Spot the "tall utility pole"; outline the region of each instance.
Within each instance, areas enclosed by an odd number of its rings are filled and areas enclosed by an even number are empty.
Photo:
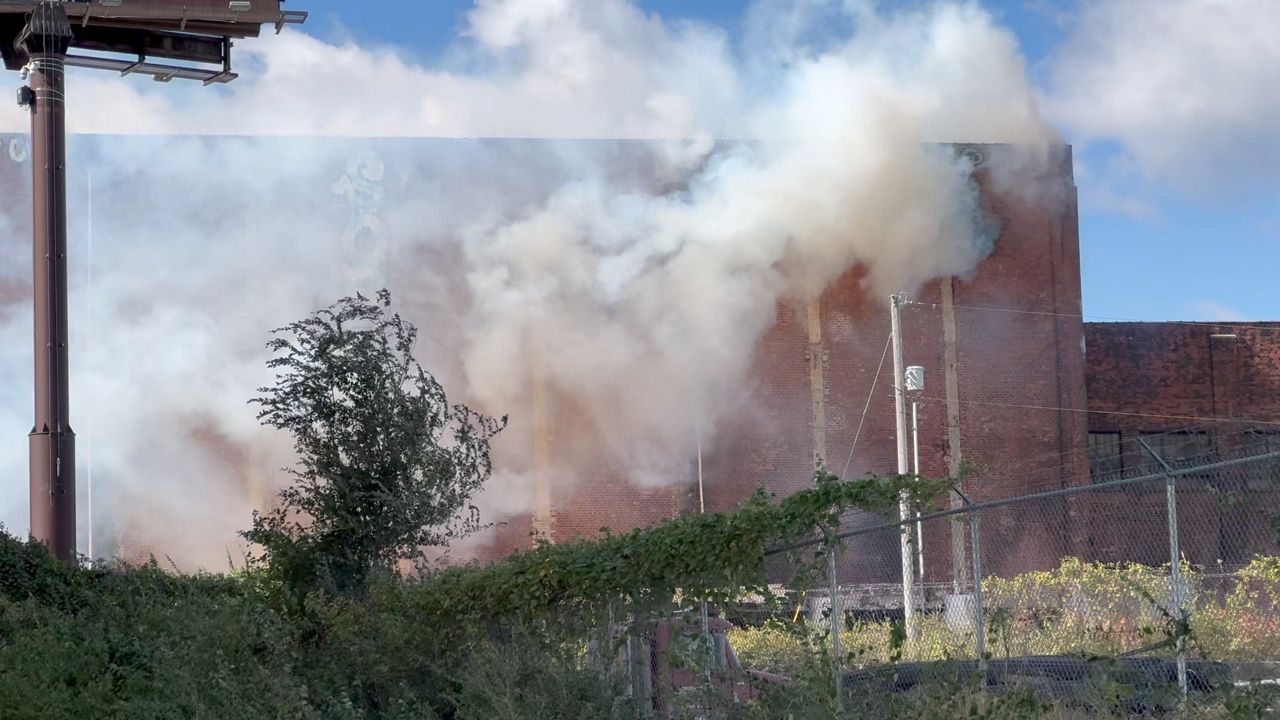
[[[76,556],[75,464],[75,435],[70,426],[68,356],[67,261],[64,61],[74,35],[62,4],[47,2],[36,7],[16,42],[29,55],[29,86],[22,91],[20,100],[30,106],[33,178],[33,263],[35,378],[35,424],[29,436],[30,458],[30,534],[46,543],[55,556],[66,561]]]
[[[905,395],[905,367],[904,348],[901,326],[901,308],[904,298],[901,294],[891,295],[891,326],[894,363],[894,386],[897,468],[898,475],[905,475],[910,473]],[[914,639],[916,635],[915,610],[916,605],[914,576],[915,554],[913,547],[913,529],[909,522],[912,511],[910,493],[904,491],[900,496],[899,508],[901,521],[900,530],[900,548],[904,618],[908,636]]]
[[[0,0],[0,56],[9,70],[22,69],[29,83],[18,91],[18,103],[30,109],[33,170],[33,283],[35,380],[33,429],[30,434],[30,532],[58,558],[71,563],[76,558],[75,437],[70,425],[68,329],[65,110],[65,69],[67,65],[149,75],[158,80],[193,79],[209,84],[233,81],[230,61],[231,39],[256,36],[263,24],[283,25],[306,21],[306,12],[282,12],[279,0],[115,0],[98,2],[49,0]],[[218,65],[214,69],[150,62],[151,57]],[[72,47],[94,51],[98,55],[70,55]],[[127,53],[130,59],[107,58],[100,53]]]

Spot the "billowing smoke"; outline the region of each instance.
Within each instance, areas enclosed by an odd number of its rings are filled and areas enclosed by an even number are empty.
[[[94,286],[86,298],[87,172],[73,171],[73,308],[74,398],[82,455],[90,417],[100,526],[136,545],[161,547],[183,565],[218,566],[263,487],[284,479],[276,470],[289,462],[288,441],[259,429],[245,400],[270,379],[264,368],[266,331],[382,278],[423,332],[421,356],[457,398],[514,418],[498,449],[501,469],[483,500],[488,520],[531,509],[530,384],[541,383],[591,436],[559,445],[555,476],[568,485],[586,452],[602,455],[639,484],[673,483],[698,434],[713,441],[718,423],[737,408],[756,341],[773,322],[779,301],[810,298],[858,264],[876,296],[972,269],[991,246],[975,216],[977,199],[968,164],[942,142],[1044,143],[1054,138],[1038,117],[1014,37],[976,5],[957,4],[886,14],[865,3],[765,2],[750,11],[748,43],[736,48],[721,31],[697,23],[665,21],[623,0],[479,0],[447,67],[418,67],[391,50],[329,45],[295,31],[240,47],[243,78],[225,90],[170,86],[160,89],[87,74],[72,78],[72,127],[80,132],[135,133],[150,138],[79,138],[73,148],[73,167],[93,169]],[[5,519],[14,531],[25,527],[26,401],[29,391],[29,309],[0,304],[0,453]],[[23,238],[0,236],[0,293],[29,274]],[[392,140],[425,137],[559,138],[554,141]],[[20,130],[26,119],[6,108],[0,127]],[[586,142],[569,138],[636,138],[647,142]]]

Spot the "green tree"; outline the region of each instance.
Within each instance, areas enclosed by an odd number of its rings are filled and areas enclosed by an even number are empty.
[[[255,513],[252,528],[242,535],[262,548],[262,557],[289,587],[304,592],[319,590],[340,594],[360,593],[375,570],[393,568],[397,561],[415,557],[424,547],[438,547],[478,526],[477,510],[468,501],[491,474],[490,439],[504,427],[507,419],[494,420],[447,400],[443,387],[412,356],[418,330],[390,310],[390,294],[384,289],[373,300],[360,295],[343,299],[309,317],[273,331],[268,366],[277,372],[276,385],[259,389],[260,422],[292,434],[298,463],[291,471],[296,482],[280,493],[278,507],[264,514]]]

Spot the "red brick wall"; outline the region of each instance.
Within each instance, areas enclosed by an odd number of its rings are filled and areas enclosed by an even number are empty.
[[[1280,421],[1280,323],[1237,323],[1220,325],[1179,323],[1088,323],[1085,332],[1088,351],[1087,376],[1091,431],[1158,431],[1182,429],[1195,422],[1181,418],[1128,417],[1105,415],[1101,411],[1127,411],[1147,414]]]
[[[968,491],[976,500],[1087,482],[1087,464],[1082,465],[1085,432],[1083,415],[1055,408],[1085,408],[1077,220],[1069,150],[1062,149],[1049,171],[1012,189],[981,172],[984,202],[1003,224],[996,250],[970,277],[953,279],[956,309],[962,456],[982,469],[968,481]],[[776,322],[759,344],[744,393],[746,409],[723,426],[703,457],[707,510],[731,510],[759,487],[784,496],[811,483],[814,441],[808,330],[803,302],[780,303]],[[825,292],[820,301],[828,466],[851,477],[896,471],[891,358],[887,357],[874,393],[871,388],[889,333],[888,298],[870,296],[860,283],[865,271],[854,268]],[[945,475],[947,448],[940,285],[935,281],[915,291],[903,317],[907,363],[925,366],[928,385],[920,404],[921,468],[926,475]],[[681,510],[680,492],[632,490],[613,470],[600,466],[585,475],[571,497],[557,499],[557,537],[591,534],[603,524],[620,530],[652,523]],[[988,571],[1005,573],[1052,566],[1071,546],[1073,519],[1066,502],[1025,510],[992,511],[983,521],[985,561]],[[900,571],[896,538],[883,533],[853,541],[841,582],[893,581]],[[950,578],[948,540],[941,522],[925,540],[930,580]],[[849,452],[870,392],[871,400],[855,453]],[[1015,309],[1017,314],[968,307]]]
[[[1266,433],[1280,432],[1280,427],[1256,424],[1280,422],[1280,323],[1191,324],[1187,323],[1088,323],[1086,327],[1089,431],[1121,433],[1126,474],[1138,474],[1143,451],[1137,441],[1139,435],[1189,429],[1209,434],[1222,456],[1255,451],[1256,440],[1243,433],[1249,429]],[[1270,520],[1280,509],[1280,492],[1245,485],[1240,471],[1225,471],[1203,477],[1178,480],[1178,508],[1182,553],[1196,564],[1243,563],[1255,552],[1275,549],[1276,538]],[[1100,495],[1092,500],[1090,548],[1097,559],[1116,559],[1125,553],[1150,557],[1158,563],[1169,560],[1164,485],[1158,483]]]
[[[1168,563],[1170,551],[1168,531],[1166,497],[1163,484],[1101,491],[1088,494],[1080,504],[1088,508],[1091,523],[1087,559],[1100,562],[1136,562],[1159,566]],[[1204,488],[1184,487],[1178,493],[1179,537],[1183,556],[1195,565],[1214,565],[1220,557],[1217,551],[1223,526],[1215,494]]]

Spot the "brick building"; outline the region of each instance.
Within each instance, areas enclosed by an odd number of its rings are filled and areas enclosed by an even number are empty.
[[[1177,466],[1280,448],[1280,412],[1280,323],[1214,325],[1177,323],[1082,323],[1078,230],[1069,150],[1028,188],[1003,189],[981,174],[985,204],[1003,228],[994,251],[969,278],[940,278],[913,292],[903,319],[907,363],[925,367],[929,387],[919,396],[921,473],[933,476],[955,471],[961,458],[977,467],[965,490],[980,501],[1159,472],[1137,443],[1141,436]],[[888,299],[867,296],[856,267],[826,291],[817,303],[779,305],[775,324],[756,349],[746,405],[757,410],[736,417],[698,461],[691,459],[688,479],[669,490],[643,491],[629,484],[620,470],[604,463],[584,469],[587,479],[569,495],[550,498],[541,526],[554,541],[594,535],[601,526],[625,530],[699,508],[698,467],[706,510],[731,510],[758,487],[783,495],[807,486],[814,456],[845,476],[893,472],[896,462],[890,360],[882,357],[889,332]],[[1065,555],[1103,561],[1140,559],[1156,564],[1168,561],[1164,485],[1148,484],[987,511],[982,524],[986,571],[1003,575],[1054,566]],[[1259,550],[1276,548],[1270,514],[1229,502],[1235,476],[1189,477],[1179,488],[1184,557],[1197,564],[1239,564]],[[899,548],[893,533],[857,537],[841,577],[844,582],[894,582],[900,577]],[[929,582],[950,580],[952,539],[939,522],[926,529]],[[537,522],[515,522],[489,548],[497,555],[527,544]],[[1280,492],[1264,500],[1280,506]]]
[[[1088,441],[1094,482],[1157,473],[1160,466],[1143,447],[1143,442],[1172,465],[1187,467],[1280,451],[1280,323],[1087,323],[1085,329],[1087,348],[1086,376],[1089,402]],[[1192,476],[1179,484],[1179,521],[1184,556],[1195,565],[1242,564],[1259,551],[1276,549],[1277,537],[1272,515],[1280,503],[1280,487],[1266,470],[1251,469]],[[1102,492],[1092,499],[1090,548],[1095,558],[1103,560],[1132,556],[1135,548],[1142,549],[1149,562],[1167,561],[1164,485],[1158,483]]]
[[[1082,485],[1111,473],[1138,472],[1149,466],[1135,450],[1136,438],[1146,436],[1172,453],[1182,451],[1167,433],[1194,424],[1181,418],[1228,417],[1280,421],[1280,325],[1083,324],[1076,200],[1070,148],[1057,147],[1013,184],[992,169],[1023,151],[1004,146],[957,146],[978,160],[982,207],[999,228],[992,252],[968,277],[936,278],[910,293],[903,320],[907,364],[925,367],[927,387],[918,397],[921,473],[953,474],[964,460],[977,468],[964,489],[976,501]],[[580,481],[557,491],[549,481],[538,484],[536,513],[510,519],[468,553],[493,558],[531,544],[535,532],[559,541],[645,526],[682,513],[733,509],[759,487],[783,495],[808,486],[816,457],[844,476],[893,472],[896,464],[887,300],[863,289],[864,268],[852,268],[813,302],[784,301],[754,353],[739,412],[703,442],[701,455],[677,459],[683,470],[657,488],[641,486],[605,452],[590,421],[531,371],[528,406],[509,409],[525,446],[514,449],[543,474],[570,463]],[[606,165],[642,184],[654,174],[643,144],[602,144],[589,148],[535,141],[361,141],[387,158],[385,208],[404,206],[423,194],[446,194],[441,187],[398,181],[407,166],[436,183],[448,183],[485,164],[510,169],[449,211],[459,219],[481,211],[493,202],[533,203],[544,189],[570,178],[573,166],[558,156],[591,151],[609,159]],[[1160,494],[1126,492],[1094,500],[1054,501],[990,511],[982,525],[988,572],[1007,574],[1052,566],[1065,554],[1101,559],[1123,555],[1132,534],[1143,535],[1153,562],[1161,562]],[[298,207],[340,229],[350,213],[328,188],[343,171],[348,149],[278,140],[281,157],[320,157],[299,170]],[[1241,508],[1190,515],[1185,524],[1200,534],[1187,549],[1196,562],[1241,558],[1265,539],[1262,521],[1243,517]],[[5,137],[0,186],[8,201],[0,217],[13,258],[30,234],[25,146],[19,138]],[[260,499],[265,481],[249,477],[254,456],[211,428],[198,427],[173,442],[201,443],[203,455],[248,488],[243,493]],[[897,538],[885,533],[854,540],[856,562],[840,573],[847,582],[893,582],[900,574]],[[952,537],[939,522],[926,531],[928,581],[952,580]],[[257,217],[287,212],[264,206],[245,214],[219,213],[203,219],[208,234],[234,238]],[[0,316],[16,313],[29,289],[24,273],[0,272]],[[391,285],[422,282],[412,269],[422,261],[448,262],[448,258],[411,257],[393,263]],[[1219,441],[1206,429],[1181,435],[1184,462]],[[187,149],[193,158],[242,147],[241,139],[200,139]],[[1117,518],[1150,505],[1151,527],[1126,526]],[[131,193],[125,185],[100,189],[99,207],[110,207],[111,192]],[[87,158],[116,140],[82,140]],[[122,234],[134,217],[98,220]],[[1273,437],[1260,426],[1252,437],[1268,444]]]
[[[962,459],[982,469],[969,480],[968,494],[981,499],[1087,483],[1084,370],[1078,230],[1070,148],[1058,148],[1042,171],[1015,187],[1002,184],[985,169],[978,170],[984,206],[1001,228],[993,253],[967,278],[939,278],[912,292],[903,319],[907,363],[924,366],[929,385],[919,400],[921,473],[936,476],[956,471]],[[893,473],[896,467],[891,358],[882,362],[890,328],[888,298],[870,296],[860,282],[866,270],[855,267],[812,303],[780,303],[774,324],[756,348],[742,412],[721,429],[701,458],[702,494],[707,512],[733,509],[759,487],[784,496],[809,485],[815,456],[846,476]],[[568,495],[549,498],[540,518],[510,523],[489,550],[496,556],[527,544],[535,527],[557,541],[596,534],[602,526],[621,531],[698,509],[698,458],[688,458],[689,475],[670,489],[647,491],[633,488],[621,470],[604,462],[578,469],[585,477]],[[1078,548],[1066,503],[1054,507],[1056,532],[1045,532],[1041,506],[1033,517],[1014,507],[997,511],[986,526],[987,541],[1011,550],[993,571],[1014,572],[1041,567]],[[900,574],[897,541],[888,534],[857,540],[860,560],[841,575],[855,582],[890,582]],[[571,412],[547,417],[553,435],[576,436]],[[947,552],[927,571],[932,582],[951,579]],[[1015,151],[1004,147],[964,146],[984,156]],[[951,537],[926,537],[928,547],[947,548]],[[1011,413],[1009,403],[1051,410]],[[554,439],[533,454],[557,452]],[[1020,312],[990,312],[984,308],[1016,309]]]

